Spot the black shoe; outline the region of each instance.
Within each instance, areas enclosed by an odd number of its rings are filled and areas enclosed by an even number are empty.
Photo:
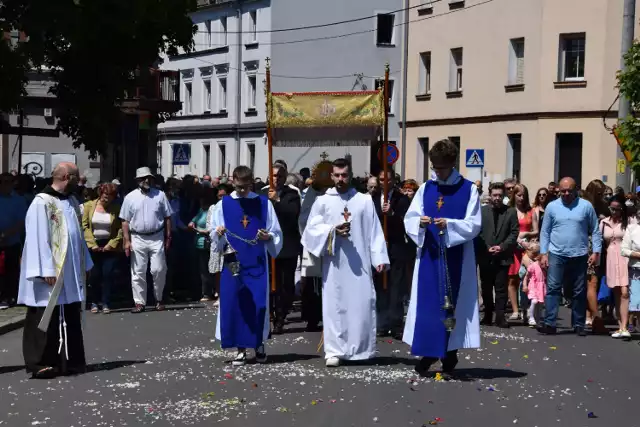
[[[458,363],[457,350],[447,352],[446,356],[442,360],[442,369],[443,373],[450,374],[451,374],[453,370],[454,370]]]
[[[540,334],[545,335],[555,335],[557,331],[556,327],[554,327],[544,324],[541,325],[537,327],[537,329]]]
[[[480,323],[483,326],[491,326],[493,325],[493,321],[492,320],[493,316],[492,313],[485,313]]]
[[[506,329],[510,328],[510,325],[506,318],[502,317],[498,317],[497,319],[496,317],[496,326],[500,328]]]
[[[319,332],[323,330],[323,328],[318,324],[320,323],[308,323],[305,330],[307,332]]]
[[[395,340],[402,341],[403,337],[404,330],[401,328],[396,328],[391,331],[391,337],[395,339]]]
[[[587,334],[584,328],[582,327],[575,327],[574,329],[576,334],[581,337],[586,337]]]
[[[417,366],[416,364],[415,370],[419,375],[423,377],[427,376],[430,368],[438,359],[436,358],[427,357],[423,357],[419,362]]]
[[[284,333],[284,323],[280,321],[276,321],[274,324],[274,326],[272,332],[275,335],[279,335]]]

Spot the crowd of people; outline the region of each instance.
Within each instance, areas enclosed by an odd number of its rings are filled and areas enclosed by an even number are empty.
[[[570,176],[538,189],[532,199],[526,186],[514,179],[491,183],[485,194],[481,182],[469,183],[452,167],[457,156],[456,147],[445,139],[431,149],[432,180],[421,185],[413,179],[402,180],[391,170],[363,179],[351,177],[348,163],[340,159],[333,163],[331,180],[323,180],[307,169],[292,174],[284,161],[274,161],[271,177],[263,180],[246,167],[237,167],[232,176],[164,178],[143,167],[136,171],[137,187],[126,194],[118,179],[89,188],[73,164],[59,164],[50,179],[33,179],[27,175],[0,174],[0,309],[22,303],[29,307],[25,332],[25,360],[29,371],[40,378],[58,374],[50,344],[51,334],[67,343],[67,326],[76,338],[80,306],[85,300],[90,313],[111,313],[114,292],[131,299],[134,313],[144,312],[151,306],[162,312],[166,302],[198,300],[220,306],[216,336],[224,348],[237,348],[236,367],[247,363],[247,349],[254,349],[258,363],[267,359],[264,342],[270,334],[284,333],[296,299],[301,298],[301,315],[309,331],[323,331],[327,366],[373,357],[376,336],[404,339],[423,360],[417,370],[423,374],[439,358],[448,372],[457,364],[457,349],[480,345],[474,323],[508,328],[521,321],[545,334],[555,334],[558,308],[561,303],[572,309],[571,326],[578,335],[608,333],[607,324],[616,324],[612,338],[630,339],[640,308],[640,227],[636,218],[638,197],[593,179],[583,191]],[[439,311],[444,292],[453,300],[451,318],[467,318],[466,327],[446,329],[423,311]],[[253,324],[246,320],[247,301],[231,290],[239,275],[237,264],[261,270],[245,280],[250,288]],[[65,348],[68,365],[82,366],[85,359],[76,342]],[[450,336],[447,342],[423,338],[424,333]],[[49,223],[48,227],[28,232],[39,220]],[[55,268],[48,268],[38,257],[45,257]],[[56,250],[68,250],[71,262]],[[86,283],[76,272],[88,271]],[[77,231],[71,227],[77,211]],[[51,316],[60,317],[61,330]],[[422,282],[438,282],[432,289]],[[350,329],[348,340],[341,332]],[[69,276],[77,277],[71,286]]]

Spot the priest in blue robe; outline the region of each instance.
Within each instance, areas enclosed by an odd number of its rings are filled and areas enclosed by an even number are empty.
[[[450,141],[446,139],[436,142],[429,152],[435,178],[425,183],[419,188],[405,217],[406,234],[416,243],[418,250],[412,282],[411,299],[402,340],[411,346],[411,353],[423,357],[416,368],[418,374],[425,375],[437,360],[441,360],[443,372],[450,374],[458,363],[457,350],[461,348],[477,348],[480,344],[477,274],[473,242],[481,229],[480,203],[477,188],[472,182],[465,179],[454,168],[459,155],[458,148]],[[449,317],[455,318],[455,326],[450,330],[444,325]],[[444,309],[446,296],[454,307],[449,310]]]
[[[212,226],[211,237],[212,243],[224,256],[220,285],[220,306],[217,318],[216,337],[221,343],[222,348],[237,348],[238,352],[233,362],[233,366],[243,366],[247,360],[246,349],[255,349],[256,362],[265,363],[267,358],[264,343],[270,334],[269,307],[269,266],[267,253],[275,258],[282,247],[282,232],[274,208],[267,198],[251,191],[254,179],[252,170],[245,166],[238,166],[233,173],[233,183],[235,191],[225,197],[215,206],[212,216]]]

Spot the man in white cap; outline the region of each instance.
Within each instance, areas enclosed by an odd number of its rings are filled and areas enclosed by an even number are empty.
[[[153,278],[156,303],[156,309],[160,311],[164,310],[163,299],[163,292],[166,281],[167,267],[165,253],[171,243],[171,217],[172,211],[168,200],[163,192],[154,187],[154,176],[148,167],[140,167],[136,172],[137,189],[129,193],[125,198],[120,211],[123,233],[125,254],[131,258],[131,265],[132,287],[135,306],[132,313],[140,313],[145,311],[147,287],[147,265],[151,261],[150,270]]]

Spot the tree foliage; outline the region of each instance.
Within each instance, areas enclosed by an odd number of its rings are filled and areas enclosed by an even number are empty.
[[[617,76],[619,89],[622,96],[630,100],[631,106],[631,114],[619,123],[617,129],[618,135],[622,143],[623,150],[629,151],[631,155],[630,167],[634,170],[637,177],[640,172],[640,119],[636,117],[636,113],[640,110],[640,43],[636,41],[624,57],[625,65],[625,70],[619,72]]]
[[[56,111],[58,128],[73,139],[76,147],[83,146],[93,154],[103,151],[109,135],[118,126],[120,114],[118,103],[135,89],[139,72],[156,64],[161,53],[176,54],[181,49],[189,52],[193,47],[193,37],[196,29],[188,15],[196,9],[196,0],[0,0],[0,31],[20,30],[28,37],[12,49],[8,40],[0,41],[0,111],[9,111],[19,105],[21,96],[25,94],[28,72],[34,69],[44,69],[49,73],[53,84],[51,92],[58,97],[59,105]]]

